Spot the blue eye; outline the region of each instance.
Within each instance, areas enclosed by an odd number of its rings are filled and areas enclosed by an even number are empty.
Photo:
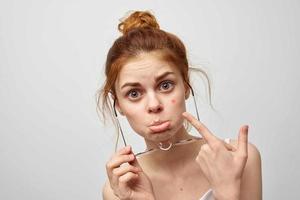
[[[165,81],[160,84],[160,89],[164,90],[168,90],[172,89],[173,85],[174,84],[170,81]]]

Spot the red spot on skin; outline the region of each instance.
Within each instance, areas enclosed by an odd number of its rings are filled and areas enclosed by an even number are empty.
[[[176,101],[175,100],[175,99],[172,99],[171,101],[174,105]]]

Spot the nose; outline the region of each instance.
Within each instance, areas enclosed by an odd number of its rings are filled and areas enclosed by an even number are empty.
[[[148,112],[151,113],[157,113],[162,111],[163,110],[163,106],[159,99],[157,98],[155,94],[151,95],[149,95],[148,104]]]

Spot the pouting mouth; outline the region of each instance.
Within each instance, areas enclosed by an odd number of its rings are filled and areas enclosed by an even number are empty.
[[[153,123],[153,125],[149,126],[150,130],[155,133],[166,131],[168,128],[169,130],[170,122],[171,121],[162,121],[164,122],[160,121],[162,122],[157,123],[159,122]]]
[[[157,119],[158,120],[153,120],[152,123],[148,126],[154,126],[159,125],[167,121],[168,120],[163,120],[165,121],[161,120]]]

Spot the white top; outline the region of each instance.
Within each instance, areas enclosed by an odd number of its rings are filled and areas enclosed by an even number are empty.
[[[210,189],[198,200],[216,200],[214,198],[212,189]]]
[[[213,191],[214,190],[210,189],[198,200],[215,200],[214,196],[213,195]],[[229,144],[230,142],[230,138],[226,138],[224,141]]]

